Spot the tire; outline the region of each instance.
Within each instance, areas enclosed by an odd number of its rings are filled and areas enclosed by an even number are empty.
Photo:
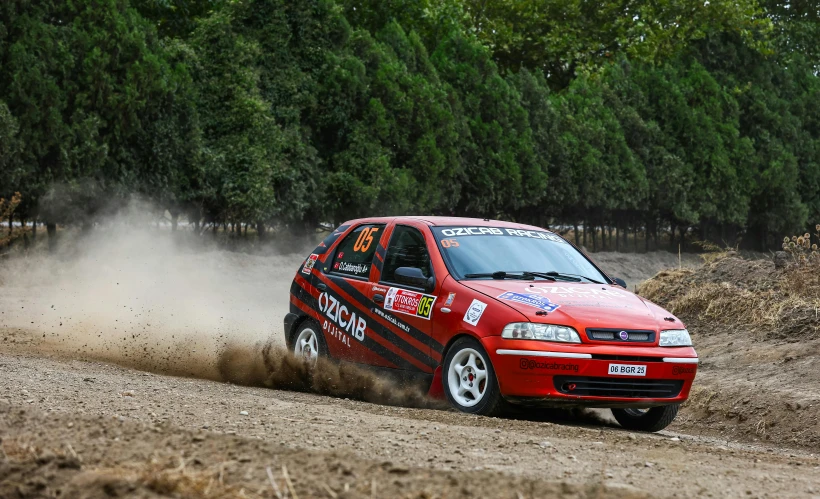
[[[311,320],[305,320],[297,329],[293,336],[293,340],[291,343],[291,352],[298,358],[303,358],[307,362],[314,365],[319,357],[328,357],[328,349],[321,329],[315,321]]]
[[[506,405],[501,395],[496,376],[488,355],[479,342],[472,338],[465,337],[457,340],[448,351],[444,361],[442,376],[443,388],[449,402],[458,410],[467,413],[481,415],[496,415],[503,411]]]
[[[675,418],[680,408],[680,404],[672,404],[664,406],[655,407],[648,409],[611,409],[613,416],[623,428],[636,431],[653,432],[659,431],[667,427]]]

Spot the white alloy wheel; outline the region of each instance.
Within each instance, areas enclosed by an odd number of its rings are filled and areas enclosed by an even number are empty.
[[[303,359],[310,364],[314,364],[318,358],[319,354],[318,337],[316,332],[311,327],[307,327],[302,329],[294,344],[294,355],[299,358]]]
[[[482,354],[472,348],[464,348],[456,353],[451,361],[448,376],[448,382],[450,394],[457,403],[465,407],[472,407],[479,403],[483,398],[487,390],[488,381],[487,364]]]

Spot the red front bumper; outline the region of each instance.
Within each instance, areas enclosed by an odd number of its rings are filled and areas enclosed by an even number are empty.
[[[482,338],[482,342],[489,355],[498,379],[502,395],[507,399],[523,403],[562,406],[570,405],[593,407],[643,407],[680,403],[687,399],[697,370],[697,355],[693,347],[622,346],[583,344],[564,344],[519,340],[509,340],[494,336]],[[645,375],[614,375],[609,373],[610,365],[645,366]]]

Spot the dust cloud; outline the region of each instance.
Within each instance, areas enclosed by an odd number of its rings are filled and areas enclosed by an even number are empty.
[[[218,379],[215,359],[221,345],[228,341],[252,343],[282,338],[282,320],[287,310],[289,282],[302,258],[298,255],[260,256],[220,251],[195,251],[174,239],[169,231],[131,225],[128,221],[114,220],[73,241],[66,240],[61,252],[56,255],[14,259],[3,266],[2,327],[41,331],[41,348],[55,353],[75,354],[161,372]]]
[[[137,215],[129,214],[110,219],[86,234],[65,233],[58,254],[9,259],[0,266],[0,328],[29,338],[24,349],[33,353],[102,361],[153,372],[339,396],[394,405],[428,406],[426,395],[415,387],[401,387],[353,366],[324,362],[311,369],[286,351],[282,323],[288,310],[290,282],[313,243],[306,241],[291,254],[262,255],[204,249],[199,237],[187,232],[176,233],[148,224]]]
[[[336,397],[342,397],[387,405],[422,408],[443,408],[448,406],[445,402],[429,398],[421,385],[410,383],[399,384],[396,380],[390,380],[350,364],[334,362],[320,357],[315,367],[294,356],[282,347],[271,341],[264,345],[243,345],[229,342],[220,353],[217,364],[221,379],[238,384],[316,393]]]

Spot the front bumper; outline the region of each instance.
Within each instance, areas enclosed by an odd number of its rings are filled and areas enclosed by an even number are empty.
[[[520,340],[506,340],[499,336],[482,338],[496,373],[502,395],[509,401],[530,405],[604,407],[647,407],[680,403],[687,399],[697,370],[697,355],[693,347],[623,346],[580,344],[565,344]],[[610,364],[645,367],[644,375],[613,375],[609,373]]]

